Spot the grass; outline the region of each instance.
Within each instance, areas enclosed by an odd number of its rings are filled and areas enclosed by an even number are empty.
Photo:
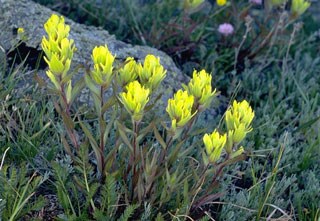
[[[237,74],[233,71],[216,75],[215,85],[225,96],[230,97],[244,98],[249,100],[255,111],[254,129],[244,145],[250,154],[246,161],[228,168],[221,184],[221,190],[223,196],[204,207],[209,216],[217,220],[289,220],[318,221],[320,217],[320,99],[320,63],[319,36],[307,30],[299,35],[291,42],[272,49],[268,57],[263,54],[255,62],[246,64],[241,73]],[[55,161],[64,166],[64,170],[72,170],[70,160],[64,155],[59,133],[62,129],[51,102],[34,83],[22,93],[16,93],[23,75],[34,71],[27,68],[27,58],[23,64],[13,63],[11,67],[6,65],[8,58],[4,58],[0,72],[0,140],[0,151],[2,161],[0,171],[4,172],[4,168],[28,168],[20,173],[21,177],[16,179],[15,169],[0,175],[3,186],[10,187],[10,182],[15,179],[20,180],[24,185],[6,189],[11,195],[4,195],[5,188],[0,186],[0,216],[13,219],[17,217],[25,217],[44,206],[42,196],[51,193],[55,193],[54,177],[47,175],[53,173],[51,161]],[[122,26],[133,25],[131,29],[137,31],[144,28],[131,17],[131,23],[127,23]],[[136,209],[136,205],[131,205],[120,218],[126,219]],[[6,211],[6,200],[12,200],[16,202],[12,211]],[[79,13],[83,13],[90,7],[94,7],[91,1],[86,1]],[[123,39],[133,36],[133,32],[126,33],[123,28],[118,31]],[[227,51],[219,56],[221,60],[231,55]],[[187,218],[179,214],[173,216],[178,220]],[[30,207],[27,202],[32,202],[35,207]],[[106,21],[101,20],[97,25],[101,25]],[[35,174],[40,178],[34,181]],[[112,8],[111,13],[116,9]],[[75,7],[72,3],[70,7]]]

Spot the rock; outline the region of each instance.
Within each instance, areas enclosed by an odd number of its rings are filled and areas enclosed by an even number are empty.
[[[169,56],[159,50],[145,46],[134,46],[118,40],[112,35],[110,35],[107,31],[100,28],[78,24],[67,18],[65,18],[67,24],[71,26],[70,38],[74,39],[77,50],[74,56],[73,62],[73,66],[77,66],[80,64],[86,64],[91,62],[91,56],[92,50],[95,46],[107,44],[111,52],[116,55],[117,60],[125,60],[126,57],[131,56],[142,62],[147,54],[152,54],[160,58],[160,62],[167,70],[167,76],[162,84],[162,88],[159,89],[159,92],[164,92],[170,96],[174,90],[176,90],[181,87],[181,83],[187,81],[187,77],[181,73]],[[41,49],[40,45],[42,37],[45,35],[43,25],[51,15],[55,12],[30,0],[1,0],[0,13],[0,46],[8,51],[12,48],[17,37],[17,28],[23,27],[28,38],[24,41],[26,46],[24,50],[28,49],[37,50],[40,56]],[[78,77],[82,75],[84,73],[79,73]],[[82,93],[87,93],[86,90]],[[85,94],[81,97],[84,98]]]
[[[167,71],[167,75],[155,95],[162,93],[162,98],[157,103],[155,109],[156,115],[160,114],[162,116],[165,111],[168,98],[172,97],[174,92],[181,88],[181,83],[187,83],[189,79],[186,75],[182,74],[170,57],[163,52],[153,48],[145,46],[134,46],[118,40],[107,31],[100,28],[79,24],[65,17],[66,24],[70,25],[71,29],[69,37],[74,40],[77,50],[74,55],[73,63],[73,67],[83,64],[87,65],[91,63],[91,57],[92,49],[96,46],[107,44],[110,50],[116,57],[120,61],[129,56],[133,57],[142,62],[147,54],[152,54],[160,58],[160,61]],[[37,59],[41,54],[41,40],[45,33],[43,25],[53,13],[60,14],[49,9],[30,0],[0,0],[0,47],[7,51],[11,50],[14,45],[17,41],[17,29],[20,27],[24,28],[27,39],[24,40],[24,46],[22,50],[26,50],[33,55],[37,55],[33,62],[37,63]],[[91,104],[89,93],[89,89],[84,89],[79,98],[80,104],[87,103]],[[221,107],[217,110],[209,110],[204,114],[200,116],[205,119],[211,119],[217,116],[217,112],[221,112]],[[45,79],[48,79],[45,74],[46,64],[36,72]],[[27,83],[21,85],[30,85],[33,76],[32,70]],[[83,70],[73,76],[76,78],[83,76]],[[19,86],[20,91],[24,88]],[[223,111],[226,105],[223,105]]]

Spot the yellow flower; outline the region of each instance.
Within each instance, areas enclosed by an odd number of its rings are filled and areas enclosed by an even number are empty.
[[[245,138],[246,134],[252,130],[251,125],[251,123],[254,117],[254,113],[248,102],[245,100],[241,102],[234,101],[232,107],[227,110],[225,119],[228,132],[228,139],[226,147],[227,152],[230,154],[232,150],[232,146],[236,143],[240,142]]]
[[[226,115],[227,130],[232,130],[238,127],[239,127],[240,124],[244,124],[244,125],[246,129],[251,131],[251,129],[250,125],[254,117],[254,113],[248,102],[246,100],[242,100],[244,101],[238,103],[237,101],[234,101],[232,107],[227,110]]]
[[[101,46],[97,47],[97,45],[93,50],[92,55],[92,59],[94,63],[94,69],[91,74],[92,78],[98,85],[105,86],[109,85],[112,79],[113,75],[113,63],[115,59],[116,58],[112,55],[107,46]]]
[[[183,86],[188,92],[190,94],[194,96],[195,100],[195,104],[199,109],[203,110],[209,106],[216,92],[216,90],[212,91],[211,81],[212,77],[212,76],[208,74],[205,70],[198,72],[195,69],[193,73],[193,77],[189,82],[188,86],[184,85]]]
[[[222,6],[224,6],[227,2],[227,0],[216,0],[217,5]]]
[[[73,40],[69,40],[68,38],[70,27],[64,23],[64,18],[57,15],[53,14],[44,25],[45,30],[48,36],[48,38],[44,36],[41,43],[42,48],[45,53],[44,58],[49,67],[49,71],[45,72],[57,89],[61,89],[60,86],[60,82],[67,76],[67,72],[69,71],[73,54],[76,49]]]
[[[294,16],[299,16],[303,14],[310,6],[311,3],[307,1],[303,0],[292,0],[291,11]]]
[[[143,66],[142,65],[138,65],[138,74],[141,84],[145,85],[147,87],[152,91],[156,89],[161,82],[165,77],[166,75],[166,71],[164,68],[160,63],[160,58],[155,57],[154,55],[147,55],[145,58]]]
[[[218,131],[217,133],[217,130],[215,130],[210,134],[205,134],[203,138],[203,143],[204,141],[206,151],[208,156],[209,156],[209,160],[212,164],[213,163],[217,162],[221,155],[221,153],[226,143],[227,139],[227,138],[226,134],[220,135]]]
[[[70,27],[69,25],[65,25],[65,22],[64,17],[53,14],[44,25],[45,30],[47,33],[49,37],[49,40],[59,42],[64,38],[67,38],[69,35]]]
[[[119,84],[123,86],[126,85],[131,82],[137,79],[138,74],[137,73],[137,67],[138,67],[136,62],[132,57],[128,57],[125,62],[125,63],[124,67],[119,70],[119,73],[117,77]]]
[[[168,99],[168,104],[166,110],[168,113],[172,121],[172,129],[175,131],[177,127],[181,128],[184,127],[195,114],[196,113],[192,113],[192,109],[194,102],[194,98],[191,94],[190,96],[187,91],[182,91],[180,88],[180,90],[176,92],[173,99]]]
[[[129,83],[126,87],[127,92],[124,92],[120,93],[120,100],[126,109],[131,115],[134,121],[138,122],[142,119],[144,111],[144,109],[149,99],[150,90],[145,88],[137,81],[134,81]]]
[[[19,27],[17,31],[17,33],[21,35],[22,34],[25,32],[24,28],[20,27]]]

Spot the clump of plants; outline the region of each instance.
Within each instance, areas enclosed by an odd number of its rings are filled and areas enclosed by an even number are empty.
[[[110,220],[126,220],[130,217],[143,220],[159,220],[189,217],[199,218],[205,216],[204,204],[220,197],[219,188],[220,179],[226,166],[240,161],[246,158],[245,148],[240,145],[248,133],[252,130],[251,123],[254,117],[254,112],[247,101],[233,101],[225,113],[224,126],[216,128],[213,132],[203,135],[203,130],[197,131],[193,130],[199,115],[208,109],[217,92],[212,87],[212,76],[204,70],[194,70],[192,79],[170,98],[165,109],[167,113],[149,121],[145,116],[150,112],[155,111],[159,97],[153,95],[167,74],[159,59],[153,55],[147,55],[142,64],[130,57],[124,62],[117,61],[116,56],[111,53],[106,45],[95,47],[92,52],[93,67],[85,72],[85,76],[76,81],[72,78],[75,73],[70,71],[73,55],[76,51],[75,42],[69,38],[70,27],[64,23],[64,18],[53,14],[44,25],[47,35],[43,38],[41,44],[45,54],[44,58],[49,68],[46,73],[52,83],[48,85],[55,108],[65,128],[61,133],[61,141],[69,160],[61,159],[53,163],[55,182],[58,197],[65,213],[59,217],[65,220],[85,219]],[[93,104],[93,110],[82,111],[72,106],[84,87],[89,88]],[[106,93],[111,90],[111,95],[107,97]],[[90,118],[85,114],[90,112]]]
[[[79,1],[73,0],[69,5],[61,2],[59,10],[63,13],[73,16],[76,21],[104,27],[120,39],[135,44],[146,44],[161,49],[167,53],[191,76],[194,68],[204,67],[208,70],[216,71],[220,76],[234,70],[238,73],[242,72],[247,61],[254,62],[271,62],[266,60],[271,56],[282,54],[278,52],[283,44],[290,41],[291,37],[296,37],[301,26],[295,24],[312,4],[305,0],[277,0],[273,1],[251,0],[234,1],[222,0],[188,0],[134,1],[124,0],[115,3],[109,0],[98,2],[94,0]]]

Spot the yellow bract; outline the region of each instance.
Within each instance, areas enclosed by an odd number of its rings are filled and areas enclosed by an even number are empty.
[[[115,59],[116,58],[112,55],[107,46],[101,46],[97,47],[97,45],[93,50],[92,55],[92,59],[94,63],[94,69],[91,74],[92,78],[98,85],[105,86],[109,85],[112,79],[113,73],[113,63]]]
[[[205,0],[184,0],[184,5],[183,5],[185,9],[194,9],[201,5]]]
[[[231,153],[231,148],[234,143],[238,143],[242,141],[246,135],[246,134],[252,130],[251,125],[251,123],[254,117],[254,113],[248,102],[245,100],[241,102],[234,101],[232,106],[226,113],[226,117],[225,119],[228,132],[227,151],[229,153]]]
[[[147,87],[152,91],[156,89],[162,80],[164,79],[166,75],[166,71],[162,65],[160,63],[160,58],[158,58],[153,55],[147,55],[145,58],[143,66],[142,65],[138,65],[138,74],[141,84],[145,85]]]
[[[211,81],[212,77],[212,76],[208,74],[205,70],[198,72],[194,69],[193,76],[193,77],[188,84],[188,86],[183,85],[183,87],[187,90],[189,94],[193,95],[195,99],[195,103],[198,109],[203,110],[207,108],[210,104],[216,92],[216,90],[212,91]]]
[[[192,113],[192,109],[194,102],[194,98],[191,94],[190,96],[187,91],[182,91],[180,88],[180,90],[176,92],[173,99],[168,99],[168,104],[166,110],[168,113],[172,121],[172,129],[175,131],[178,126],[180,128],[186,125],[189,121],[195,114],[196,113]]]
[[[132,81],[134,82],[130,82],[126,87],[126,91],[128,92],[124,92],[120,93],[120,100],[126,109],[131,115],[134,121],[138,122],[142,119],[144,111],[144,109],[149,99],[150,90],[145,88],[137,81]]]
[[[227,2],[227,0],[216,0],[217,5],[222,6],[224,6]]]
[[[68,71],[69,71],[73,54],[76,49],[73,40],[69,40],[68,38],[70,27],[64,23],[64,18],[57,15],[53,14],[48,20],[45,24],[44,27],[48,35],[48,39],[44,36],[41,43],[42,48],[45,53],[45,57],[44,58],[50,69],[46,72],[48,76],[57,89],[60,89],[60,83],[66,76]]]
[[[133,81],[137,79],[138,73],[138,66],[136,62],[132,57],[128,57],[125,62],[125,63],[124,67],[119,70],[119,74],[117,76],[118,81],[120,85],[124,86]]]
[[[293,15],[298,16],[302,15],[310,6],[311,3],[307,1],[303,0],[292,0],[292,2],[291,11]]]
[[[217,133],[217,130],[215,130],[210,134],[205,134],[203,138],[203,142],[204,142],[207,154],[209,156],[209,160],[212,164],[213,163],[217,162],[221,155],[223,149],[226,143],[227,139],[227,138],[226,134],[220,135],[218,131]]]

